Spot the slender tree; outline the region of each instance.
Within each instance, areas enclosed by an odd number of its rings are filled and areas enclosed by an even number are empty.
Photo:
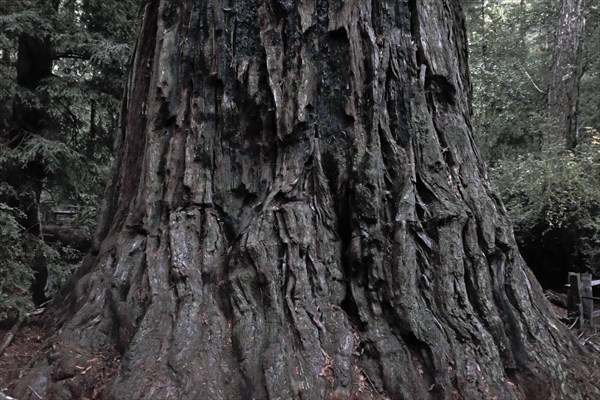
[[[519,254],[503,206],[491,189],[481,160],[473,144],[466,39],[462,12],[457,1],[257,0],[236,2],[148,0],[142,6],[142,22],[127,90],[117,156],[95,245],[64,297],[54,302],[47,319],[62,318],[49,348],[15,390],[18,399],[94,397],[94,378],[107,372],[107,366],[119,364],[103,396],[117,399],[274,399],[581,398],[600,395],[587,367],[581,361],[585,351],[552,313],[538,285]]]
[[[577,143],[577,118],[579,103],[579,85],[582,73],[582,48],[585,25],[584,11],[585,7],[585,0],[563,0],[556,33],[556,45],[554,49],[553,62],[551,74],[551,80],[548,92],[548,112],[551,124],[549,137],[545,140],[545,144],[558,143],[573,149]]]

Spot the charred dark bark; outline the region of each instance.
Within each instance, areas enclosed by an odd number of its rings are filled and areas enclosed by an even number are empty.
[[[20,399],[35,399],[32,389],[48,398],[76,398],[93,392],[93,377],[117,348],[120,362],[105,398],[208,399],[278,399],[579,398],[600,394],[592,380],[572,392],[572,375],[590,376],[584,364],[568,365],[584,356],[582,348],[557,319],[519,254],[503,205],[490,188],[483,165],[473,143],[464,20],[455,1],[357,1],[327,0],[222,2],[151,0],[145,6],[125,103],[122,135],[96,244],[65,297],[54,302],[53,313],[65,319],[52,341],[52,352],[40,359],[15,392]]]
[[[551,74],[551,80],[548,92],[548,110],[550,122],[550,131],[548,137],[545,141],[546,147],[550,144],[557,143],[568,148],[574,148],[577,144],[577,121],[579,94],[579,86],[582,74],[582,48],[585,25],[584,9],[586,0],[563,0],[556,33],[556,43]]]

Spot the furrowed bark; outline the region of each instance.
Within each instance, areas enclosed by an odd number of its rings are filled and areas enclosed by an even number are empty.
[[[143,20],[124,110],[123,133],[95,250],[89,255],[57,313],[72,312],[53,339],[53,356],[42,359],[15,392],[22,398],[33,398],[28,386],[50,398],[71,398],[93,391],[89,376],[77,372],[76,365],[109,355],[114,345],[120,355],[119,368],[105,394],[107,398],[313,399],[544,398],[571,396],[572,374],[591,375],[584,365],[571,370],[565,358],[579,359],[584,353],[571,334],[557,320],[518,252],[504,207],[491,189],[482,162],[473,144],[465,30],[462,12],[455,1],[246,1],[242,2],[150,0],[143,8]],[[599,393],[591,380],[575,398]]]

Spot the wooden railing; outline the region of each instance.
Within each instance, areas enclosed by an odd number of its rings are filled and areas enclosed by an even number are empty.
[[[53,223],[57,224],[66,223],[73,221],[76,217],[80,210],[80,207],[78,206],[66,204],[56,204],[53,202],[48,201],[46,202],[40,202],[40,210],[42,217],[43,222],[48,223]]]
[[[576,319],[576,324],[580,330],[587,326],[595,327],[595,319],[600,317],[600,309],[594,311],[594,301],[600,301],[600,297],[593,297],[592,287],[600,285],[600,280],[593,280],[591,274],[583,273],[585,274],[573,273],[569,273],[568,294],[568,306],[569,316]]]

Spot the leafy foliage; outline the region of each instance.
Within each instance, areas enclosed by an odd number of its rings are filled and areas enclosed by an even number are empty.
[[[48,279],[45,290],[48,295],[55,293],[64,285],[78,266],[83,256],[81,252],[69,246],[60,245],[60,244],[49,245],[45,243],[41,243],[43,251],[43,256],[47,266],[48,274]]]
[[[17,221],[20,211],[8,206],[4,203],[0,203],[0,321],[4,321],[12,319],[17,319],[18,315],[27,311],[31,308],[32,304],[28,296],[29,286],[34,273],[28,264],[27,255],[23,245],[25,241],[25,233],[23,228]]]
[[[32,264],[41,262],[47,266],[48,280],[45,290],[48,294],[54,293],[63,285],[74,270],[82,256],[81,252],[64,245],[57,244],[49,245],[36,236],[27,233],[23,227],[18,222],[20,211],[3,203],[0,203],[0,324],[7,322],[13,322],[21,316],[32,310],[33,304],[31,300],[30,287],[34,274]]]
[[[580,107],[579,119],[581,126],[596,127],[600,127],[600,56],[600,3],[596,1],[587,1],[588,5],[586,15],[587,24],[584,41],[584,51],[583,75],[581,80]]]
[[[42,133],[30,132],[23,144],[11,152],[22,153],[12,158],[17,162],[28,160],[43,160],[49,179],[47,186],[64,186],[69,181],[70,189],[61,193],[70,195],[69,201],[77,200],[75,196],[82,194],[71,190],[84,187],[88,189],[98,187],[97,179],[91,185],[82,182],[101,171],[96,166],[110,164],[114,132],[117,128],[121,97],[124,87],[126,68],[133,38],[134,24],[136,9],[134,1],[64,0],[51,2],[34,0],[21,0],[2,5],[0,21],[0,67],[4,78],[0,83],[0,126],[5,132],[16,128],[13,119],[13,105],[15,101],[27,109],[44,110],[45,129]],[[52,75],[42,80],[33,91],[17,84],[17,66],[19,54],[19,39],[22,34],[32,35],[49,41],[52,54]],[[73,176],[73,171],[83,171],[79,176]],[[8,150],[4,142],[3,153]]]
[[[530,256],[530,266],[540,269],[539,264],[553,265],[559,262],[561,271],[553,271],[561,276],[542,276],[541,280],[550,282],[556,279],[564,284],[563,276],[568,270],[579,271],[592,271],[596,274],[600,274],[600,135],[597,130],[587,127],[585,139],[574,152],[551,148],[547,153],[530,154],[511,159],[500,160],[492,171],[492,178],[504,201],[514,223],[516,235],[525,256]]]
[[[538,150],[543,136],[547,133],[545,107],[548,73],[551,62],[555,27],[558,16],[557,3],[553,1],[538,0],[527,2],[488,2],[470,3],[467,10],[470,46],[470,67],[473,83],[473,101],[474,115],[473,122],[477,132],[477,141],[482,152],[490,161]]]
[[[120,106],[135,27],[137,0],[100,0],[16,0],[0,3],[0,123],[0,179],[3,183],[0,192],[0,214],[2,225],[0,237],[1,257],[0,276],[1,281],[0,310],[24,310],[32,274],[31,266],[42,261],[50,275],[47,289],[57,288],[73,268],[74,260],[82,256],[77,251],[55,244],[50,246],[24,228],[31,226],[31,204],[39,205],[42,197],[52,199],[55,204],[75,204],[83,212],[70,223],[90,228],[94,225],[112,156],[113,137],[118,128]],[[52,62],[47,74],[34,78],[29,85],[23,83],[29,72],[22,63],[43,64],[44,56]],[[39,51],[29,54],[23,44],[28,38],[43,43],[45,53]]]
[[[587,26],[584,39],[584,73],[581,81],[578,121],[580,125],[579,146],[571,152],[554,145],[541,151],[541,143],[552,135],[553,127],[546,109],[550,73],[561,2],[545,0],[467,3],[467,10],[470,46],[470,62],[473,85],[474,128],[479,146],[491,165],[491,177],[502,197],[514,223],[517,240],[523,254],[544,286],[556,286],[564,284],[568,270],[600,272],[600,150],[598,100],[600,85],[600,59],[598,55],[600,40],[600,7],[595,2],[589,2],[586,10]]]

